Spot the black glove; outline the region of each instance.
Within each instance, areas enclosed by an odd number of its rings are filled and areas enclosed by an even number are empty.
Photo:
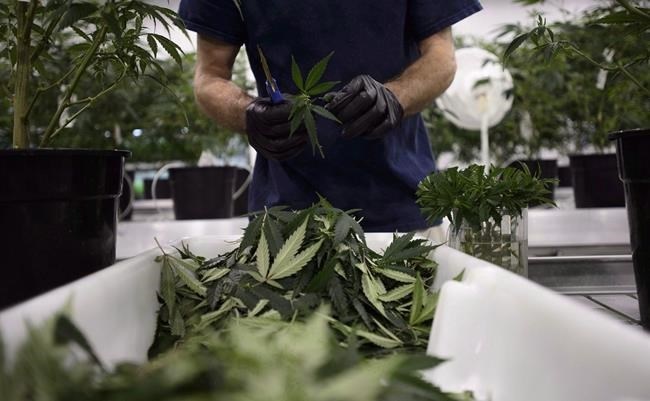
[[[326,106],[343,124],[343,136],[347,138],[362,136],[372,139],[378,139],[401,122],[404,112],[402,107],[395,95],[382,84],[367,75],[361,75],[354,78],[338,92],[333,93],[333,98]]]
[[[273,104],[269,98],[257,98],[248,105],[246,111],[246,131],[250,144],[258,152],[268,159],[280,161],[295,157],[304,150],[304,146],[308,138],[306,130],[302,124],[290,137],[290,123],[288,118],[292,107],[290,101],[277,104]]]

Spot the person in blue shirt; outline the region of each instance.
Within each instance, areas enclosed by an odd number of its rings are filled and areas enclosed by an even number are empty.
[[[321,195],[342,210],[358,209],[365,230],[371,232],[403,232],[427,229],[427,224],[415,202],[415,193],[418,183],[436,169],[426,129],[419,113],[451,84],[456,69],[451,25],[482,9],[477,0],[181,0],[179,13],[187,28],[198,33],[197,56],[194,84],[196,99],[203,111],[219,124],[236,132],[246,133],[250,143],[258,152],[249,194],[249,209],[253,211],[276,205],[284,205],[297,209],[309,207]],[[323,80],[341,82],[333,89],[332,100],[326,106],[343,124],[317,117],[318,135],[326,157],[312,153],[304,126],[291,136],[288,119],[292,103],[271,104],[265,89],[265,78],[257,50],[258,44],[263,50],[273,75],[283,93],[298,93],[291,77],[292,56],[304,72],[333,51]],[[233,63],[241,45],[245,45],[260,97],[253,98],[231,81]]]

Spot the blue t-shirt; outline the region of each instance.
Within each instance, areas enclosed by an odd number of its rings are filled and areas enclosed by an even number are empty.
[[[381,82],[386,82],[398,75],[419,56],[418,42],[480,10],[481,6],[477,0],[239,0],[239,9],[235,0],[182,0],[179,12],[189,30],[239,46],[245,44],[260,96],[268,96],[264,87],[265,80],[257,51],[257,44],[261,46],[281,90],[286,93],[297,93],[291,77],[291,58],[293,54],[304,75],[320,59],[334,51],[323,80],[340,82],[338,89],[357,75],[366,74]],[[296,158],[283,162],[269,160],[258,154],[249,194],[249,210],[261,210],[265,206],[284,205],[298,209],[308,207],[321,195],[342,210],[361,209],[362,225],[366,231],[408,231],[427,228],[426,223],[415,201],[415,193],[418,183],[436,168],[425,126],[420,114],[407,118],[381,140],[342,139],[340,125],[317,117],[319,139],[324,148],[325,158],[312,154],[310,145]]]

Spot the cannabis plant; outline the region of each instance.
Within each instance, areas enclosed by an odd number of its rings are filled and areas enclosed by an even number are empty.
[[[644,1],[612,0],[601,4],[581,15],[579,21],[549,23],[539,15],[534,26],[507,25],[503,33],[514,37],[502,54],[507,64],[516,56],[530,64],[545,64],[556,71],[556,77],[551,81],[545,79],[544,83],[550,83],[548,91],[558,99],[559,112],[565,121],[561,129],[573,134],[573,141],[579,151],[586,144],[591,144],[600,152],[611,146],[607,136],[608,132],[647,126],[650,122],[647,111],[650,104],[650,78],[647,73],[650,57],[650,9]],[[535,4],[539,0],[519,0],[520,3]]]
[[[538,50],[544,52],[547,58],[552,58],[559,52],[567,52],[581,57],[599,69],[616,74],[621,74],[633,82],[638,88],[650,95],[650,87],[646,87],[630,70],[630,66],[647,65],[650,60],[650,45],[645,41],[641,41],[645,51],[640,53],[629,55],[625,53],[625,49],[615,49],[616,43],[612,42],[613,47],[609,51],[614,51],[610,59],[604,54],[606,60],[600,61],[596,60],[589,54],[583,51],[580,46],[568,39],[556,37],[552,29],[547,26],[545,19],[539,16],[537,20],[537,27],[514,38],[504,54],[506,60],[515,50],[525,42],[530,40],[537,46]],[[632,36],[637,37],[648,33],[650,29],[650,8],[638,6],[627,0],[615,0],[613,5],[604,6],[593,12],[589,24],[622,27],[622,31],[611,31],[622,36]],[[521,3],[532,4],[540,2],[539,0],[517,0]],[[614,50],[623,50],[620,55]],[[601,50],[606,53],[607,48]],[[619,38],[611,38],[617,41]]]
[[[426,218],[431,222],[435,222],[446,216],[451,223],[449,236],[450,246],[469,254],[523,274],[527,265],[527,226],[525,220],[525,212],[530,205],[555,205],[549,197],[550,189],[556,180],[542,179],[532,175],[524,164],[521,169],[491,167],[487,173],[482,165],[471,165],[465,169],[451,168],[443,172],[431,174],[420,183],[417,192],[417,202]]]
[[[156,80],[164,85],[164,72],[156,58],[159,48],[164,49],[176,62],[181,63],[181,48],[165,36],[147,31],[144,23],[150,21],[166,29],[175,26],[185,32],[182,23],[172,10],[137,0],[76,1],[66,0],[13,0],[0,5],[0,18],[5,21],[0,29],[0,39],[4,46],[0,50],[0,68],[3,78],[0,87],[2,97],[10,97],[13,114],[13,148],[26,148],[39,142],[41,146],[47,146],[83,113],[91,108],[104,96],[114,90],[125,80],[135,80],[145,77]],[[56,106],[49,113],[44,127],[33,127],[30,122],[40,104],[46,97],[55,99]],[[96,92],[88,93],[81,90],[83,82],[91,80],[100,85]],[[57,62],[60,57],[70,57],[62,70]]]

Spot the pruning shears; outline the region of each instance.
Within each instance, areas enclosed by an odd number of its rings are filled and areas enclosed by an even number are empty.
[[[277,84],[277,82],[272,76],[266,59],[264,55],[260,46],[258,45],[258,50],[262,66],[262,68],[266,78],[265,86],[273,104],[283,103],[285,100]]]

